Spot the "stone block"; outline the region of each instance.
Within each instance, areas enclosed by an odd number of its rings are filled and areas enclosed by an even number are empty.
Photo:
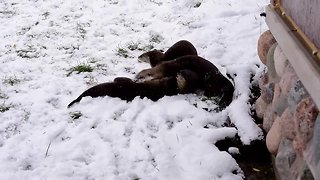
[[[283,75],[285,68],[288,64],[289,63],[287,58],[278,45],[275,49],[274,54],[274,64],[277,75],[281,77]]]
[[[261,93],[260,97],[268,104],[270,104],[272,102],[274,93],[274,89],[275,83],[273,82],[266,84],[260,87],[261,91]]]
[[[285,96],[281,93],[281,89],[278,83],[275,83],[274,89],[274,93],[272,102],[272,106],[275,111],[275,113],[279,116],[281,116],[283,112],[287,107],[288,105],[286,96]]]
[[[281,121],[280,117],[277,117],[274,122],[266,137],[266,144],[268,149],[271,154],[276,155],[278,151],[279,145],[282,137],[281,133],[281,129],[280,122]]]
[[[269,82],[271,82],[276,81],[279,77],[276,72],[275,68],[274,59],[274,53],[276,46],[277,48],[277,43],[276,43],[272,45],[269,50],[267,54],[266,65],[268,69],[268,76]]]
[[[266,109],[268,105],[260,96],[256,101],[255,105],[257,117],[261,119],[262,119],[265,113]]]
[[[259,80],[259,86],[260,88],[266,84],[268,83],[268,77],[267,73],[266,73],[262,74],[262,75]]]
[[[304,166],[303,170],[302,171],[299,175],[298,180],[314,180],[313,174],[312,173],[308,166]]]
[[[285,138],[292,140],[294,139],[296,134],[295,130],[295,126],[293,118],[293,113],[287,108],[283,113],[280,118],[280,123],[282,135]]]
[[[314,129],[314,133],[313,137],[304,153],[304,156],[309,168],[311,171],[314,177],[314,179],[320,179],[320,170],[319,172],[320,166],[320,116],[319,114],[315,123]]]
[[[297,155],[302,156],[303,156],[303,152],[306,148],[306,142],[302,140],[299,136],[296,136],[293,141],[293,148],[295,151]]]
[[[285,68],[285,69],[284,73],[279,82],[279,85],[281,89],[282,94],[287,97],[288,94],[290,90],[293,86],[298,80],[298,78],[294,70],[290,64],[288,64]]]
[[[297,105],[296,110],[294,114],[294,119],[295,127],[297,135],[302,141],[306,143],[312,138],[313,134],[314,124],[319,112],[311,97],[306,97],[308,98],[305,98]]]
[[[296,109],[296,105],[304,98],[308,96],[309,96],[308,92],[307,92],[302,83],[299,79],[293,86],[289,91],[287,102],[288,102],[288,106],[289,106],[291,110],[295,110]]]
[[[263,117],[263,129],[267,132],[269,132],[270,128],[271,130],[272,125],[274,122],[274,121],[277,117],[271,105],[272,104],[269,104],[266,109],[265,113]]]
[[[260,59],[263,64],[266,64],[266,57],[268,52],[270,48],[276,41],[269,29],[268,30],[261,34],[258,41],[257,52],[258,50],[258,55]]]
[[[293,175],[293,174],[290,168],[292,167],[297,157],[293,148],[292,141],[287,139],[283,138],[280,143],[277,155],[275,159],[275,166],[278,172],[281,179],[285,179],[292,180],[297,178]]]

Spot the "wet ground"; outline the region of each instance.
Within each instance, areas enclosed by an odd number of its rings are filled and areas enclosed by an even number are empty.
[[[232,155],[235,159],[243,171],[245,176],[247,180],[276,180],[273,168],[272,161],[271,157],[266,147],[264,140],[260,140],[252,141],[250,145],[243,145],[238,137],[234,138],[229,138],[219,141],[215,145],[222,151],[227,151],[231,147],[237,147],[239,150],[239,154],[234,154]]]
[[[237,136],[234,138],[227,138],[223,140],[218,141],[215,145],[222,151],[228,151],[230,147],[235,147],[239,149],[239,154],[231,154],[235,159],[243,171],[246,179],[249,180],[276,180],[275,173],[273,167],[271,155],[267,149],[265,139],[252,141],[250,145],[243,145],[239,137]],[[252,106],[260,95],[260,88],[258,87],[258,83],[251,80],[251,98],[249,102]],[[260,119],[256,116],[255,109],[252,109],[251,112],[254,119],[257,124],[262,124],[262,119]]]

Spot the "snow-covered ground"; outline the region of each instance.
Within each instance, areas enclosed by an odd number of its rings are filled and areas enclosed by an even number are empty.
[[[128,180],[141,179],[148,180],[153,179],[196,180],[223,179],[227,180],[243,178],[243,173],[234,159],[226,152],[220,152],[214,144],[218,140],[234,136],[237,132],[244,143],[248,144],[251,140],[261,138],[262,133],[249,114],[250,106],[247,102],[249,98],[250,74],[255,74],[255,80],[264,69],[257,57],[256,48],[257,38],[266,28],[263,20],[259,15],[269,0],[104,0],[0,0],[0,176],[0,180],[27,179],[111,179]],[[141,63],[136,59],[139,55],[152,47],[165,50],[180,39],[189,40],[194,44],[200,55],[217,65],[220,69],[233,75],[236,88],[234,102],[222,112],[209,111],[216,107],[211,100],[193,94],[165,97],[156,102],[146,99],[137,98],[128,103],[117,98],[85,98],[78,104],[69,109],[65,106],[86,89],[98,83],[110,81],[119,76],[133,77],[141,70],[150,67],[145,63]],[[80,65],[93,68],[92,72],[77,73],[74,68]],[[236,127],[223,127],[230,120]]]

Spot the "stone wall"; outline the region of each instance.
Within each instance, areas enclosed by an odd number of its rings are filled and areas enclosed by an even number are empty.
[[[261,60],[266,66],[266,72],[261,76],[259,84],[261,91],[261,95],[256,102],[256,112],[258,117],[263,119],[263,128],[267,134],[266,138],[267,148],[274,158],[275,169],[278,173],[279,179],[288,179],[292,180],[299,179],[320,179],[320,120],[318,107],[315,104],[299,79],[290,63],[282,52],[276,41],[270,31],[266,31],[260,37],[258,43],[258,54]]]

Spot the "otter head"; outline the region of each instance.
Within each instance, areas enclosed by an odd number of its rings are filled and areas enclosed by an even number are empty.
[[[143,70],[136,75],[135,80],[137,82],[141,82],[154,79],[159,79],[165,77],[165,67],[164,67],[160,65],[158,66],[156,66],[152,68]]]
[[[154,68],[150,68],[152,69],[147,69],[143,70],[136,75],[135,80],[137,82],[142,82],[151,80],[156,79],[160,78],[159,77],[155,71],[154,72]]]
[[[158,50],[154,49],[156,50],[154,50],[144,53],[138,57],[138,61],[141,62],[145,62],[150,64],[152,68],[158,64],[163,61],[164,57],[164,53],[162,51]]]

